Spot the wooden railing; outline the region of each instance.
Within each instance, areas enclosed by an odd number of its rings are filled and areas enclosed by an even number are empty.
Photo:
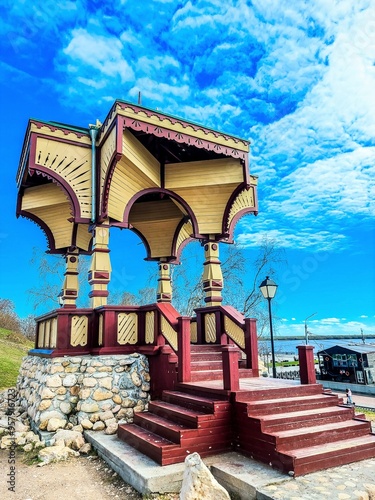
[[[255,375],[259,370],[257,341],[256,320],[252,318],[246,318],[234,308],[230,306],[217,306],[202,308],[196,310],[197,318],[197,344],[208,344],[212,343],[224,345],[236,345],[245,355],[245,367],[253,370]]]
[[[94,309],[74,309],[62,308],[37,319],[36,350],[51,350],[53,356],[87,354],[119,354],[141,352],[153,357],[154,371],[157,378],[164,370],[165,376],[163,383],[168,384],[168,375],[172,381],[176,373],[176,382],[191,382],[190,347],[192,342],[198,344],[221,344],[223,348],[223,358],[224,374],[228,381],[224,380],[224,384],[233,387],[235,377],[232,373],[236,366],[238,372],[238,351],[233,347],[237,346],[245,355],[241,366],[251,369],[256,377],[259,372],[256,330],[256,320],[247,318],[230,306],[219,306],[196,309],[197,318],[183,317],[168,303],[158,303],[145,306],[105,306]],[[154,362],[158,359],[158,368]]]
[[[86,354],[90,353],[92,339],[90,327],[91,323],[92,310],[80,309],[66,309],[62,308],[51,312],[36,319],[36,331],[35,350],[53,350],[54,355],[75,354]]]

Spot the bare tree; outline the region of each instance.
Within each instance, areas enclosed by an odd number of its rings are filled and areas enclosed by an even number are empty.
[[[20,320],[21,324],[21,331],[23,335],[27,338],[31,340],[35,339],[36,332],[35,315],[31,314],[30,314],[25,318]]]
[[[15,307],[13,302],[9,299],[0,299],[0,327],[9,330],[16,332],[21,332],[21,327],[20,320],[18,316],[15,311]]]
[[[47,310],[50,308],[56,308],[57,304],[57,298],[61,290],[64,278],[65,266],[65,258],[61,255],[53,255],[47,254],[38,247],[34,247],[30,264],[37,267],[39,274],[39,282],[38,286],[28,290],[29,295],[33,304],[33,309],[36,310],[40,308]],[[78,298],[78,304],[82,307],[87,306],[88,298],[88,293],[85,293],[88,287],[87,276],[89,265],[88,257],[80,255],[78,267],[80,292]]]
[[[265,237],[262,241],[254,260],[250,260],[246,255],[245,249],[237,244],[221,246],[221,265],[224,283],[223,296],[224,302],[232,305],[246,316],[256,317],[258,321],[258,333],[261,337],[268,323],[268,315],[264,299],[259,289],[260,281],[269,275],[277,279],[277,273],[279,268],[286,264],[284,252],[277,246],[277,242],[273,238]],[[204,304],[204,295],[202,281],[203,269],[203,252],[192,254],[196,247],[191,247],[190,252],[186,252],[191,245],[183,253],[180,266],[175,266],[172,272],[173,296],[173,304],[180,313],[192,316],[195,308],[200,307]]]

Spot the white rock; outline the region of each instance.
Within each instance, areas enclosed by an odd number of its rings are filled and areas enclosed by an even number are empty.
[[[56,432],[55,437],[56,442],[63,440],[65,446],[71,448],[75,450],[79,450],[85,443],[85,441],[81,433],[77,431],[69,430],[58,430],[60,431]]]
[[[369,497],[369,500],[375,500],[375,484],[369,483],[368,483],[364,485],[366,489],[366,491]]]
[[[68,459],[72,456],[77,457],[79,456],[79,452],[75,451],[70,448],[62,446],[52,446],[43,449],[39,452],[38,457],[44,464],[49,464],[47,463],[55,462]]]
[[[13,444],[15,443],[14,437],[7,435],[8,436],[4,436],[1,438],[0,447],[1,449],[5,449],[9,447]]]
[[[22,422],[16,421],[15,422],[14,426],[15,428],[15,432],[19,432],[21,433],[26,432],[30,430],[30,427],[21,423]]]
[[[79,453],[82,454],[89,454],[91,452],[92,448],[91,444],[90,443],[86,443],[79,449]]]
[[[94,431],[99,431],[104,429],[105,427],[105,426],[104,422],[100,421],[98,421],[94,423],[93,428]]]
[[[72,374],[68,374],[63,380],[63,385],[66,387],[70,387],[74,386],[77,382],[77,376]]]
[[[100,420],[104,421],[115,418],[112,412],[113,411],[105,411],[98,416],[100,416]]]
[[[117,432],[118,428],[118,423],[116,422],[111,422],[113,423],[109,424],[105,430],[105,434],[110,435],[115,434]]]
[[[55,375],[49,378],[48,379],[46,383],[47,387],[51,387],[56,388],[61,386],[62,384],[62,380],[59,375]]]
[[[230,500],[230,497],[228,493],[216,480],[202,461],[198,453],[194,453],[187,456],[185,460],[185,467],[181,491],[180,494],[180,500]]]
[[[88,419],[84,419],[81,421],[81,425],[83,429],[92,429],[93,425],[93,423]]]
[[[58,429],[64,428],[66,424],[66,421],[62,419],[58,418],[51,418],[48,422],[47,427],[47,431],[55,431]]]

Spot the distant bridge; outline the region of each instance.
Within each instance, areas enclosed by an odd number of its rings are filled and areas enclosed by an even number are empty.
[[[375,334],[367,334],[363,336],[361,334],[343,335],[331,335],[327,336],[321,335],[312,335],[312,334],[308,336],[308,340],[318,340],[316,341],[325,340],[349,340],[353,339],[360,340],[366,340],[375,339]],[[275,336],[273,341],[291,341],[300,340],[305,341],[305,335],[300,335],[298,336]],[[258,340],[261,341],[271,341],[270,337],[259,337]]]

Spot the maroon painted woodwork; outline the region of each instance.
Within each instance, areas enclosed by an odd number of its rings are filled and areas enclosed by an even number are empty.
[[[223,359],[223,384],[224,390],[235,391],[239,390],[239,349],[235,346],[231,345],[227,345],[222,347]]]
[[[120,425],[118,431],[118,436],[126,442],[151,458],[161,465],[165,465],[182,462],[189,453],[197,452],[203,457],[231,450],[231,434],[230,421],[231,417],[229,401],[219,398],[198,396],[178,391],[163,391],[160,400],[149,402],[149,411],[135,414],[134,424]]]
[[[38,348],[41,323],[56,318],[57,322],[57,328],[56,347],[45,346],[43,349],[49,349],[52,351],[50,355],[53,357],[68,355],[82,355],[91,353],[93,329],[92,326],[92,309],[83,309],[65,307],[53,311],[36,319],[36,328],[35,351],[40,350]],[[71,332],[71,322],[73,316],[88,316],[88,331],[87,344],[83,346],[73,346],[70,344]]]
[[[178,320],[178,382],[191,382],[191,366],[190,361],[191,357],[190,346],[190,317],[179,317]]]
[[[255,376],[259,376],[259,364],[258,343],[257,338],[256,319],[252,318],[245,318],[245,352],[247,357],[246,360],[246,367],[251,368]]]
[[[309,345],[302,345],[298,347],[299,366],[300,372],[300,376],[301,384],[316,384],[316,375],[315,370],[314,355],[313,351],[314,347]]]
[[[354,417],[354,409],[340,405],[343,400],[336,395],[324,392],[321,385],[315,384],[267,389],[267,382],[264,388],[237,392],[235,396],[234,411],[234,436],[236,451],[252,457],[286,473],[293,472],[295,476],[317,471],[329,467],[345,464],[375,456],[375,436],[370,433],[371,427],[369,422]]]
[[[153,355],[149,355],[150,385],[150,390],[152,397],[157,398],[161,396],[164,389],[173,390],[177,384],[177,357],[171,347],[167,345],[157,346],[154,351]]]
[[[370,422],[354,416],[353,408],[341,406],[342,400],[335,395],[324,392],[321,385],[294,385],[277,387],[266,380],[262,386],[256,385],[253,390],[232,392],[205,387],[204,382],[199,386],[179,383],[176,391],[163,391],[160,400],[150,402],[148,412],[136,415],[134,424],[120,425],[118,434],[121,439],[162,465],[183,462],[187,453],[199,452],[203,457],[233,449],[267,464],[286,473],[292,472],[295,476],[375,456],[375,436],[371,434]]]

